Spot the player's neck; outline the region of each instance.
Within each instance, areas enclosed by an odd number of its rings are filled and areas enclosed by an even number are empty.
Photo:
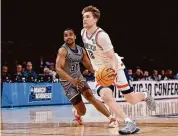
[[[74,43],[70,45],[68,45],[71,49],[75,49],[76,48],[76,44]]]
[[[87,33],[88,35],[92,35],[96,30],[98,27],[96,25],[92,26],[92,27],[87,29]]]

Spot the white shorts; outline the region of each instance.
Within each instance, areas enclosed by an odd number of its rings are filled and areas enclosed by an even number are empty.
[[[130,78],[129,78],[126,67],[125,69],[122,69],[118,70],[117,75],[118,73],[116,80],[116,86],[122,93],[123,94],[127,94],[133,92],[133,89]]]

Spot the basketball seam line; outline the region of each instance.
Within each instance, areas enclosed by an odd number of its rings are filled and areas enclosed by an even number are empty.
[[[101,78],[100,80],[105,77],[109,74],[111,73],[111,72]],[[104,71],[100,72],[102,73]],[[103,70],[104,70],[104,69],[103,68]],[[101,74],[101,75],[102,75],[103,74]]]

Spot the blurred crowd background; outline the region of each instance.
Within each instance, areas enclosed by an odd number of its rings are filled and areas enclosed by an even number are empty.
[[[129,2],[120,1],[116,3],[113,1],[108,2],[92,1],[73,1],[63,1],[60,5],[58,1],[43,1],[17,0],[19,1],[11,0],[2,0],[2,20],[1,31],[2,35],[1,40],[1,65],[2,77],[1,81],[15,82],[20,81],[26,82],[30,81],[39,82],[48,81],[53,82],[57,82],[58,77],[55,71],[55,61],[58,49],[63,43],[63,31],[67,28],[72,28],[76,33],[77,38],[75,42],[83,47],[80,34],[82,27],[82,17],[81,12],[84,7],[89,5],[93,5],[99,8],[101,12],[101,17],[98,25],[105,30],[109,35],[116,51],[119,55],[124,57],[123,61],[127,67],[131,80],[137,81],[140,80],[163,80],[178,79],[178,55],[177,51],[178,35],[177,36],[178,28],[178,17],[176,4],[173,4],[166,2],[163,7],[163,2],[158,4],[148,3],[143,5],[138,2]],[[82,72],[89,80],[93,80],[93,75],[82,66]]]
[[[2,65],[1,77],[1,81],[4,82],[59,82],[59,78],[55,70],[55,62],[53,61],[45,61],[42,56],[39,59],[38,64],[37,62],[33,64],[33,62],[29,61],[22,61],[24,62],[14,61],[16,62],[10,64],[6,62],[6,63]],[[137,67],[133,69],[128,68],[128,72],[129,78],[133,81],[143,81],[145,80],[152,81],[169,80],[178,79],[178,74],[177,72],[172,70],[173,69],[153,69],[152,71],[148,71],[147,69],[139,67]],[[89,81],[95,81],[94,75],[89,71],[81,64],[81,70],[84,77]]]

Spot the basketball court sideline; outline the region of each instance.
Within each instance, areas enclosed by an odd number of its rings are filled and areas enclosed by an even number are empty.
[[[94,109],[93,105],[86,104],[87,112],[83,119],[85,123],[83,126],[77,126],[71,121],[73,120],[72,107],[71,105],[49,106],[26,107],[14,108],[3,108],[1,112],[1,130],[2,136],[35,136],[46,135],[44,136],[51,135],[63,135],[67,136],[72,135],[79,136],[87,135],[91,135],[95,136],[100,135],[104,136],[109,135],[119,135],[118,132],[119,128],[107,128],[108,119],[96,110]],[[178,135],[178,99],[170,99],[166,100],[156,100],[157,106],[156,111],[152,112],[148,110],[144,101],[134,106],[132,106],[125,102],[119,102],[126,113],[130,117],[136,121],[141,130],[138,134],[134,135],[147,136],[155,135],[160,136],[174,136]],[[123,126],[123,122],[120,122],[120,128],[124,127]]]

